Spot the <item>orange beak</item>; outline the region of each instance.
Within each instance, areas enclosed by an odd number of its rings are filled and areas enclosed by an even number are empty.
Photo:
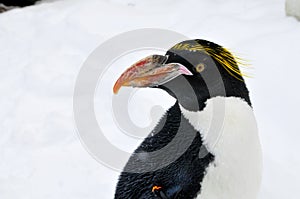
[[[119,77],[113,88],[114,95],[115,93],[116,95],[122,86],[139,87],[153,87],[161,85],[181,75],[193,75],[186,67],[181,64],[177,63],[172,63],[164,64],[167,60],[167,56],[157,55],[151,55],[137,62],[130,67]]]

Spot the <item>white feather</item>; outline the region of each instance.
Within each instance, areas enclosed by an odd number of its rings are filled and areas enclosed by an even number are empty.
[[[193,112],[189,111],[181,107],[182,113],[201,134],[205,145],[210,153],[215,154],[215,161],[207,168],[205,176],[202,182],[202,189],[197,198],[200,199],[256,199],[261,185],[262,161],[262,156],[261,149],[256,122],[252,109],[245,101],[240,98],[232,97],[215,97],[207,101],[207,104],[203,111]]]

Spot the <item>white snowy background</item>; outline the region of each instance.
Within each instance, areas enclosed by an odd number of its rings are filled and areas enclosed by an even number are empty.
[[[75,81],[80,68],[91,52],[104,41],[122,32],[140,28],[161,28],[173,30],[194,38],[207,39],[223,45],[251,61],[253,78],[247,80],[259,127],[264,155],[264,171],[262,188],[259,199],[298,199],[300,195],[300,158],[299,154],[300,146],[299,107],[300,97],[299,90],[300,23],[295,18],[285,16],[284,0],[183,0],[59,0],[45,2],[37,5],[0,14],[0,180],[0,199],[97,199],[112,199],[119,173],[102,165],[92,158],[81,144],[77,135],[73,117],[72,98]],[[147,111],[149,106],[159,104],[155,97],[155,91],[142,92],[136,97],[140,99],[132,108],[133,121],[137,109]],[[125,135],[120,135],[123,141],[118,140],[109,135],[116,146],[132,151],[141,140],[127,139]],[[105,85],[105,89],[111,91],[115,79],[123,69],[130,65],[125,65],[141,57],[130,56],[128,63],[120,61],[119,73],[110,77],[110,83]],[[108,114],[101,109],[101,100],[98,99],[97,115]],[[147,125],[147,117],[140,113],[139,117]],[[111,131],[121,134],[111,122]],[[168,101],[164,94],[164,102]]]

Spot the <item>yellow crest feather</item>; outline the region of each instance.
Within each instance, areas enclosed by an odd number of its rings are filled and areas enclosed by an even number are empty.
[[[242,81],[244,79],[240,77],[250,77],[250,75],[248,75],[240,71],[239,66],[248,66],[248,65],[245,60],[233,55],[230,51],[225,48],[222,47],[217,45],[213,47],[209,46],[205,46],[197,43],[196,44],[184,43],[180,43],[171,48],[174,50],[183,50],[195,52],[201,52],[205,53],[213,58],[222,65],[227,72],[234,77]]]

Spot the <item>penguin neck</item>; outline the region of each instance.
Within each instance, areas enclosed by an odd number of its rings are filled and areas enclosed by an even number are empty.
[[[213,79],[212,82],[206,82],[202,79],[190,79],[188,80],[183,77],[177,79],[164,85],[161,88],[166,91],[177,100],[180,105],[186,110],[194,112],[201,111],[205,108],[207,100],[216,97],[235,97],[240,98],[248,103],[249,106],[251,106],[251,102],[249,97],[249,93],[244,81],[239,80],[231,76],[226,76],[219,80]]]

